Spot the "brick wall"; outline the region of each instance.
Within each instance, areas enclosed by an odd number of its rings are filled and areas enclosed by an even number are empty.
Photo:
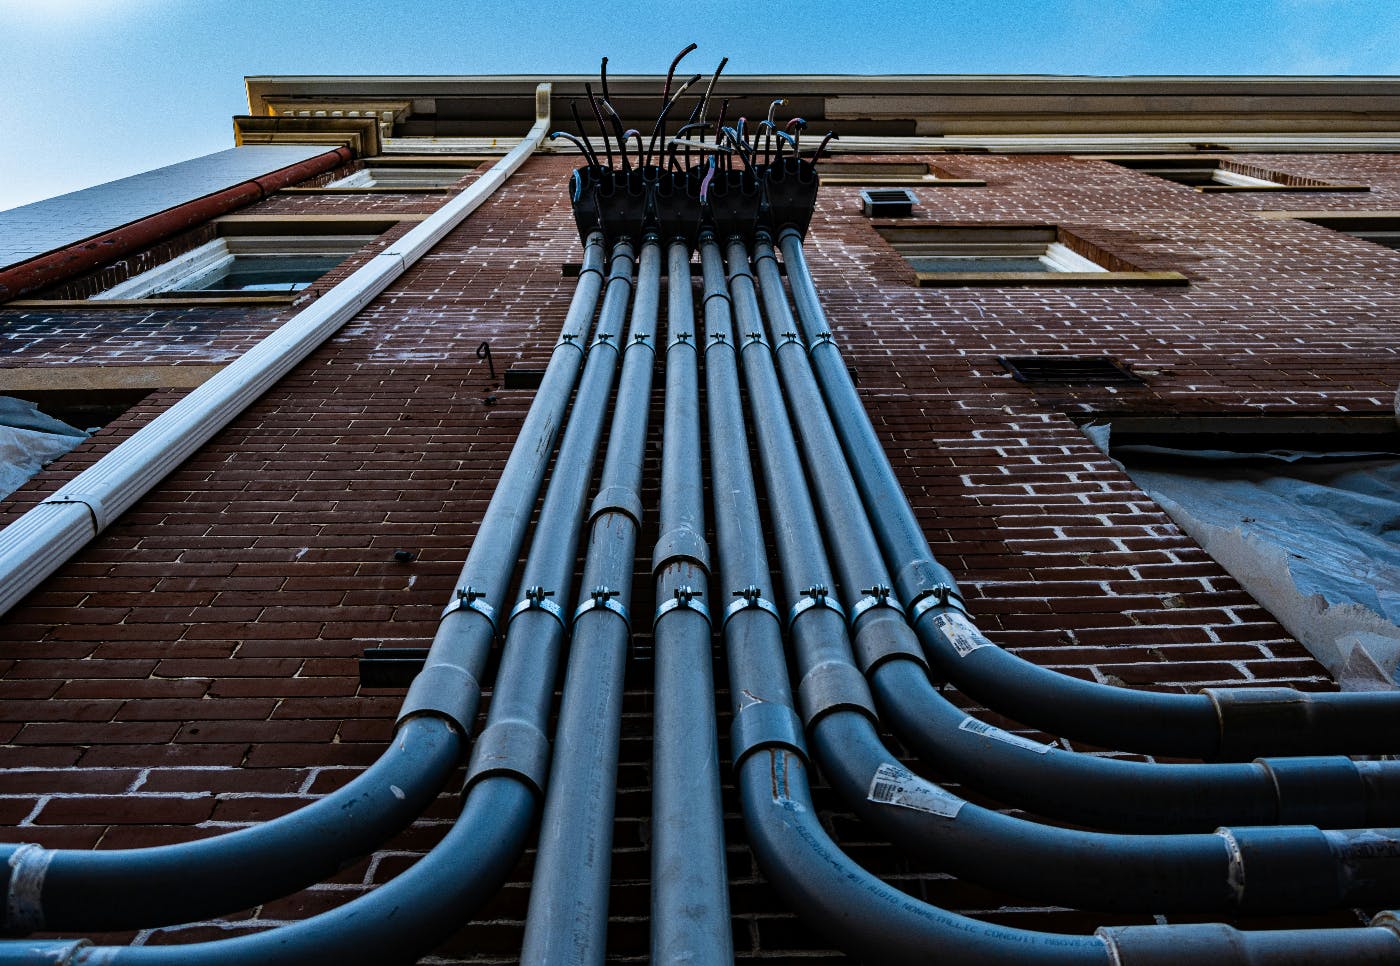
[[[81,848],[145,845],[217,833],[289,811],[349,779],[384,747],[399,694],[357,691],[355,659],[366,645],[427,641],[531,395],[497,388],[473,353],[487,339],[499,368],[543,364],[573,289],[559,268],[580,250],[562,188],[567,162],[540,157],[376,301],[1,622],[0,810],[10,839]],[[1400,207],[1400,170],[1384,155],[1241,156],[1240,161],[1329,181],[1370,183],[1371,194],[1208,195],[1103,162],[1056,157],[937,156],[950,175],[986,179],[986,189],[918,187],[920,220],[1053,223],[1146,269],[1182,270],[1192,283],[1175,289],[914,288],[912,274],[859,213],[858,188],[825,189],[807,246],[828,313],[936,553],[959,577],[988,636],[1027,658],[1086,679],[1183,692],[1207,684],[1283,683],[1316,690],[1332,687],[1322,668],[1078,431],[1072,415],[1198,413],[1389,413],[1397,376],[1398,255],[1310,224],[1258,219],[1255,210],[1283,207],[1347,210]],[[44,313],[0,309],[0,366],[228,360],[287,316],[287,311],[186,309]],[[650,638],[639,634],[629,675],[614,870],[612,959],[647,958]],[[920,898],[994,921],[1036,929],[1076,931],[1141,918],[1045,909],[947,877],[882,844],[819,786],[816,803],[828,828],[857,861]],[[400,872],[439,838],[456,809],[450,793],[415,827],[329,883],[234,917],[235,926],[200,924],[142,936],[149,943],[206,939],[316,913]],[[737,954],[794,964],[836,956],[786,911],[764,883],[742,841],[733,789],[725,787]],[[1111,355],[1151,374],[1145,387],[1035,389],[1011,380],[994,356],[1043,352]],[[429,962],[512,962],[518,952],[530,864],[528,854],[504,893]],[[174,397],[157,396],[33,480],[10,511],[39,498]],[[426,210],[437,196],[280,196],[252,211]],[[651,589],[640,565],[633,612],[649,613]],[[1308,924],[1357,922],[1345,912],[1293,920]],[[659,413],[648,453],[655,486]],[[420,553],[411,565],[392,559],[399,547]],[[648,558],[654,519],[638,544]]]

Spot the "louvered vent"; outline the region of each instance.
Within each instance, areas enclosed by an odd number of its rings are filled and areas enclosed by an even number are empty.
[[[871,217],[908,217],[912,215],[912,208],[917,200],[913,193],[907,189],[890,188],[863,189],[860,193],[864,215]]]
[[[1084,357],[1066,356],[1033,356],[1029,357],[998,357],[998,361],[1018,381],[1033,384],[1101,386],[1118,385],[1144,385],[1145,381],[1107,356]]]

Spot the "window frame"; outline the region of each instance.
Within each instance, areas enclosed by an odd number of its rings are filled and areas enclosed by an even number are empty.
[[[854,161],[829,159],[818,162],[817,169],[820,186],[882,187],[887,186],[966,187],[986,187],[986,180],[956,177],[934,163],[920,161],[894,160]],[[923,168],[922,172],[911,170],[895,171],[896,168],[912,169]]]
[[[918,287],[977,286],[1182,286],[1188,284],[1187,277],[1176,271],[1143,271],[1055,225],[1031,224],[947,224],[911,222],[906,219],[875,219],[870,222],[885,243],[906,262]],[[1033,255],[1047,261],[1048,270],[1029,272],[992,270],[969,272],[920,271],[910,259],[922,257],[940,257],[944,252],[908,252],[909,247],[946,250],[947,257],[975,258],[980,254],[991,258]],[[921,242],[920,235],[930,240]]]
[[[1126,170],[1138,172],[1203,193],[1276,192],[1290,193],[1369,192],[1371,187],[1365,184],[1328,182],[1231,158],[1208,154],[1200,155],[1164,154],[1160,155],[1100,155],[1087,159],[1106,161]],[[1213,171],[1211,183],[1193,184],[1175,179],[1162,172],[1175,169],[1189,171],[1208,167]]]

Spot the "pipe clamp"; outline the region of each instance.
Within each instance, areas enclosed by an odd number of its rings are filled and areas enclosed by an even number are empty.
[[[789,612],[786,622],[787,629],[790,631],[796,619],[803,613],[809,610],[820,608],[828,608],[834,611],[844,620],[845,614],[839,603],[830,597],[826,585],[817,584],[805,589],[802,593],[802,597],[793,606]]]
[[[866,595],[852,606],[849,618],[849,623],[852,629],[863,614],[870,610],[881,607],[887,607],[894,610],[902,616],[904,612],[903,608],[891,596],[892,590],[888,585],[881,583],[861,592]]]
[[[653,620],[653,626],[669,612],[680,609],[686,609],[694,611],[702,616],[708,623],[712,623],[707,607],[698,598],[702,592],[693,589],[687,585],[675,589],[673,598],[664,602],[657,607]]]
[[[479,591],[469,585],[457,589],[455,599],[444,608],[440,615],[440,620],[459,610],[472,610],[482,615],[492,627],[492,637],[498,637],[498,630],[495,609],[484,600],[485,592]]]
[[[631,631],[630,615],[627,608],[619,601],[613,600],[620,592],[600,585],[592,590],[590,599],[580,604],[574,613],[573,620],[575,624],[583,614],[593,610],[605,610],[610,611],[622,618],[630,637]]]
[[[756,609],[768,612],[781,624],[782,618],[775,604],[761,596],[761,590],[755,585],[750,585],[741,590],[733,592],[732,596],[739,598],[728,605],[723,613],[721,627],[725,626],[731,618],[743,610]]]
[[[961,601],[951,586],[946,584],[937,584],[921,592],[911,603],[909,613],[909,623],[916,624],[928,610],[942,607],[955,606],[962,610]]]
[[[537,585],[527,588],[525,598],[518,602],[508,615],[507,625],[520,613],[534,609],[541,609],[554,617],[567,632],[568,624],[562,610],[557,603],[549,599],[555,592],[546,590]]]

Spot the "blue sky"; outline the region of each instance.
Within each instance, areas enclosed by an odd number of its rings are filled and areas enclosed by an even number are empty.
[[[615,72],[659,72],[686,42],[700,43],[692,68],[701,71],[726,54],[734,73],[793,72],[870,73],[1236,74],[1400,74],[1400,0],[942,0],[938,2],[702,0],[671,4],[660,0],[566,4],[539,0],[434,2],[404,0],[0,0],[0,76],[5,77],[7,114],[0,134],[0,210],[232,146],[231,116],[247,110],[242,77],[254,74],[376,74],[592,72],[605,52]]]

